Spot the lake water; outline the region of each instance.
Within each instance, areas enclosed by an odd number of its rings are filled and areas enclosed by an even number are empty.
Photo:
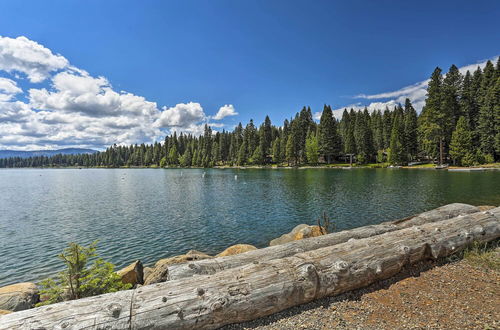
[[[430,170],[381,169],[303,169],[297,170],[221,169],[1,169],[0,174],[0,286],[23,281],[37,281],[60,270],[62,265],[56,256],[71,240],[84,245],[99,239],[98,253],[121,268],[138,258],[148,265],[159,259],[183,253],[193,248],[213,255],[234,244],[246,243],[261,247],[267,246],[270,240],[290,231],[295,226],[302,223],[314,224],[324,210],[341,230],[408,216],[452,202],[500,205],[500,171],[474,172],[453,172]]]

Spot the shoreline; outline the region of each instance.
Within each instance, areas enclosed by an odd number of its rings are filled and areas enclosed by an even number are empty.
[[[62,166],[40,167],[8,167],[0,168],[0,170],[5,169],[237,169],[241,170],[252,169],[275,170],[292,170],[315,169],[342,169],[346,170],[357,169],[395,169],[428,170],[443,170],[455,172],[483,171],[500,170],[500,163],[485,164],[480,166],[463,167],[457,166],[452,166],[442,169],[436,166],[429,166],[430,164],[411,166],[390,166],[386,164],[370,164],[349,166],[349,164],[344,164],[321,165],[316,166],[312,165],[294,166],[280,166],[272,165],[268,166],[264,165],[235,166],[221,165],[210,167],[196,167],[192,166],[188,167],[174,166],[158,167],[160,166],[121,166],[117,167],[97,166],[93,166],[89,167],[85,166]]]

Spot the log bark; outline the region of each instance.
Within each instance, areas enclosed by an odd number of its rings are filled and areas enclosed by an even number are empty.
[[[134,290],[125,291],[56,304],[10,314],[0,317],[0,329],[58,329],[62,328],[79,329],[214,329],[228,324],[246,321],[267,315],[323,297],[339,294],[368,285],[378,280],[385,279],[397,274],[404,266],[426,259],[444,257],[461,250],[474,241],[486,242],[500,237],[500,208],[407,228],[363,239],[356,239],[343,243],[297,254],[290,257],[261,262],[257,261],[244,266],[219,272],[214,275],[202,275],[140,287]]]
[[[477,207],[466,204],[457,203],[453,203],[405,219],[381,223],[381,224],[367,226],[330,234],[312,239],[306,239],[287,243],[279,245],[256,250],[232,256],[220,257],[212,259],[200,260],[184,263],[165,265],[160,265],[153,270],[152,275],[145,279],[145,285],[189,277],[196,275],[203,275],[214,274],[223,270],[242,266],[257,261],[263,261],[284,258],[299,253],[346,242],[351,239],[358,239],[365,238],[409,227],[451,218],[461,215],[469,214],[480,211]]]

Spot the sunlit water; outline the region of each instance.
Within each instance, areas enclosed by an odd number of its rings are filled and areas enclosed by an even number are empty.
[[[318,216],[325,210],[341,230],[404,217],[451,202],[500,205],[500,171],[462,173],[430,170],[378,169],[304,169],[300,170],[166,169],[0,169],[0,285],[24,281],[37,281],[60,270],[62,266],[56,255],[71,241],[86,244],[99,239],[99,255],[121,267],[139,258],[148,265],[161,258],[183,253],[193,248],[213,255],[236,243],[247,243],[263,248],[273,239],[302,223],[315,224]]]

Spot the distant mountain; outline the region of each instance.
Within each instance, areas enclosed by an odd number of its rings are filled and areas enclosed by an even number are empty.
[[[65,149],[49,150],[32,150],[28,151],[6,150],[0,150],[0,158],[5,158],[16,157],[27,158],[37,156],[52,156],[58,154],[70,155],[75,154],[90,154],[98,152],[92,149],[74,148],[63,148]]]

